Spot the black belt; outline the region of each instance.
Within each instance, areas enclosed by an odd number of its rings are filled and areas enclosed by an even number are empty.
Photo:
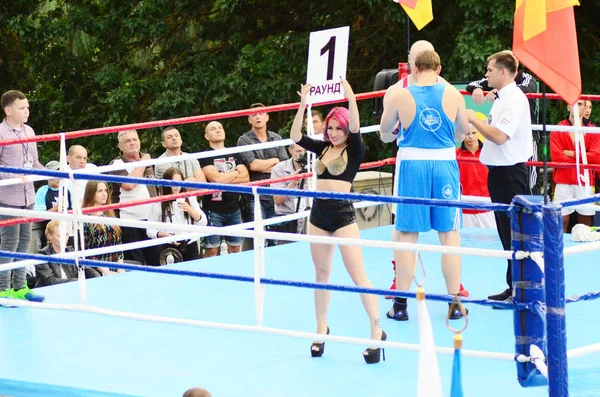
[[[525,166],[525,162],[520,162],[522,163],[517,163],[513,165],[504,165],[500,166],[492,165],[487,165],[487,168],[490,170],[497,168],[505,168],[514,167]]]

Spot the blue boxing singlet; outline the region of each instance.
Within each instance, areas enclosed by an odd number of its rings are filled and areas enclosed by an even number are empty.
[[[448,118],[443,109],[442,102],[443,95],[446,85],[437,82],[434,86],[425,86],[411,85],[407,87],[414,99],[416,104],[416,112],[415,117],[410,126],[406,129],[402,129],[397,140],[399,148],[410,147],[428,149],[434,149],[455,148],[455,123]]]

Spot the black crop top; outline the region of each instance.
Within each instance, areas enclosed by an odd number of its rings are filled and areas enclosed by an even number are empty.
[[[309,151],[314,152],[318,157],[315,167],[318,179],[339,180],[346,181],[352,183],[361,164],[365,154],[365,147],[360,133],[353,133],[349,135],[349,141],[346,146],[342,151],[339,157],[333,160],[326,166],[321,162],[322,155],[333,146],[331,143],[313,139],[303,135],[301,139],[297,144]],[[348,164],[343,161],[343,151],[347,151]]]

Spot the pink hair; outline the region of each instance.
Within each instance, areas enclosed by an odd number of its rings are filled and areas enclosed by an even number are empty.
[[[325,128],[323,134],[324,138],[323,138],[325,142],[330,142],[328,131],[327,133],[330,120],[332,119],[338,122],[339,126],[344,130],[349,140],[349,112],[347,108],[341,107],[334,107],[329,113],[326,118],[325,123]]]

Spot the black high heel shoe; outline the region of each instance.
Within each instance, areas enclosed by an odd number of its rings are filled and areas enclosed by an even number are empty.
[[[325,342],[314,342],[311,346],[311,355],[313,358],[316,357],[321,357],[324,353]],[[325,334],[329,335],[330,331],[329,327],[327,327],[327,333]]]
[[[381,354],[383,357],[383,361],[385,361],[385,348],[378,348],[374,349],[368,348],[363,352],[364,361],[368,364],[374,364],[380,362]],[[384,341],[388,339],[386,333],[382,330],[381,340]]]

